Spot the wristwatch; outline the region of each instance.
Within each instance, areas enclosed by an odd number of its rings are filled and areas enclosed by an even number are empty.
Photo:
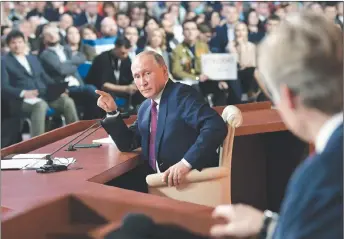
[[[278,217],[278,214],[273,212],[269,210],[265,210],[264,212],[263,225],[260,231],[258,238],[261,239],[265,239],[267,238],[270,224],[274,221],[277,221]]]
[[[120,113],[117,109],[114,111],[106,113],[111,116],[114,116]]]

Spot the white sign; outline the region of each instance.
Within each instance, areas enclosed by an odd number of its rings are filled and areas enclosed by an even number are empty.
[[[209,77],[210,80],[236,80],[237,78],[237,59],[235,54],[228,54],[214,53],[212,54],[203,54],[201,57],[201,64],[202,74],[204,74]]]

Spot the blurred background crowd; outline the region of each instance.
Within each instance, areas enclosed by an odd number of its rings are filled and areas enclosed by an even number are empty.
[[[169,69],[170,78],[192,86],[200,92],[211,106],[246,103],[266,100],[255,80],[256,74],[256,46],[265,36],[278,27],[280,21],[288,14],[306,9],[319,12],[343,29],[343,2],[218,2],[214,1],[178,2],[80,2],[1,2],[1,63],[2,147],[9,145],[22,140],[22,133],[26,130],[30,137],[39,135],[52,128],[79,120],[101,118],[105,114],[96,106],[97,96],[93,90],[101,89],[111,93],[124,113],[135,114],[138,106],[144,99],[133,83],[130,66],[136,54],[144,50],[152,50],[162,54]],[[223,79],[223,81],[213,81],[201,72],[201,55],[210,53],[231,53],[237,55],[237,79]],[[67,82],[65,91],[55,97],[51,86],[61,87],[62,82]]]

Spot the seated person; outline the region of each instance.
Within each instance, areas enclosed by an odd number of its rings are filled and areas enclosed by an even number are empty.
[[[101,117],[101,113],[96,105],[97,97],[94,91],[96,90],[95,86],[86,83],[85,85],[78,72],[78,66],[86,61],[85,56],[80,52],[74,55],[69,45],[63,46],[59,44],[60,39],[57,27],[46,27],[43,32],[43,40],[48,47],[41,53],[40,58],[45,71],[56,83],[63,82],[68,82],[68,90],[70,95],[74,100],[78,107],[82,107],[81,109],[84,113],[83,119],[93,119]]]
[[[21,111],[30,115],[32,125],[31,130],[31,136],[37,136],[45,132],[45,120],[47,111],[50,107],[61,113],[66,117],[66,124],[78,121],[78,118],[74,101],[65,93],[61,94],[57,99],[51,101],[47,101],[46,89],[48,84],[53,84],[54,82],[45,72],[39,60],[33,55],[25,55],[25,51],[26,45],[24,35],[20,31],[14,30],[7,35],[7,43],[10,49],[10,53],[3,57],[1,64],[5,67],[1,68],[4,69],[1,73],[1,78],[2,91],[7,96],[9,101],[17,101],[21,102]]]
[[[133,81],[133,77],[130,69],[131,65],[131,61],[128,56],[128,52],[131,47],[130,43],[128,39],[124,37],[119,37],[116,41],[114,49],[109,50],[102,53],[95,58],[89,71],[85,79],[86,83],[94,85],[97,89],[105,91],[109,93],[115,98],[119,98],[124,99],[125,105],[121,107],[129,111],[131,107],[135,107],[140,104],[143,100],[142,95],[138,91]]]
[[[145,51],[137,55],[131,68],[135,83],[142,94],[146,99],[139,108],[136,122],[128,128],[117,111],[117,106],[112,98],[107,92],[97,91],[100,96],[97,105],[111,115],[102,121],[102,125],[115,142],[119,150],[127,152],[142,147],[142,152],[145,163],[141,167],[141,174],[136,175],[135,182],[145,184],[145,175],[156,172],[164,172],[163,180],[171,186],[179,185],[183,180],[186,174],[192,169],[200,170],[204,168],[218,166],[219,158],[216,151],[227,135],[227,127],[220,115],[206,104],[201,95],[193,88],[184,84],[174,82],[169,79],[167,67],[161,55],[153,51]],[[147,185],[142,185],[142,191],[147,191]]]

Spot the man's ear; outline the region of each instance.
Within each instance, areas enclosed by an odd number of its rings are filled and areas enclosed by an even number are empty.
[[[163,66],[164,73],[167,77],[168,79],[169,75],[168,69],[166,65]]]
[[[286,84],[281,84],[280,87],[280,99],[283,100],[288,107],[289,108],[295,110],[297,107],[297,99],[294,93],[290,90]]]

